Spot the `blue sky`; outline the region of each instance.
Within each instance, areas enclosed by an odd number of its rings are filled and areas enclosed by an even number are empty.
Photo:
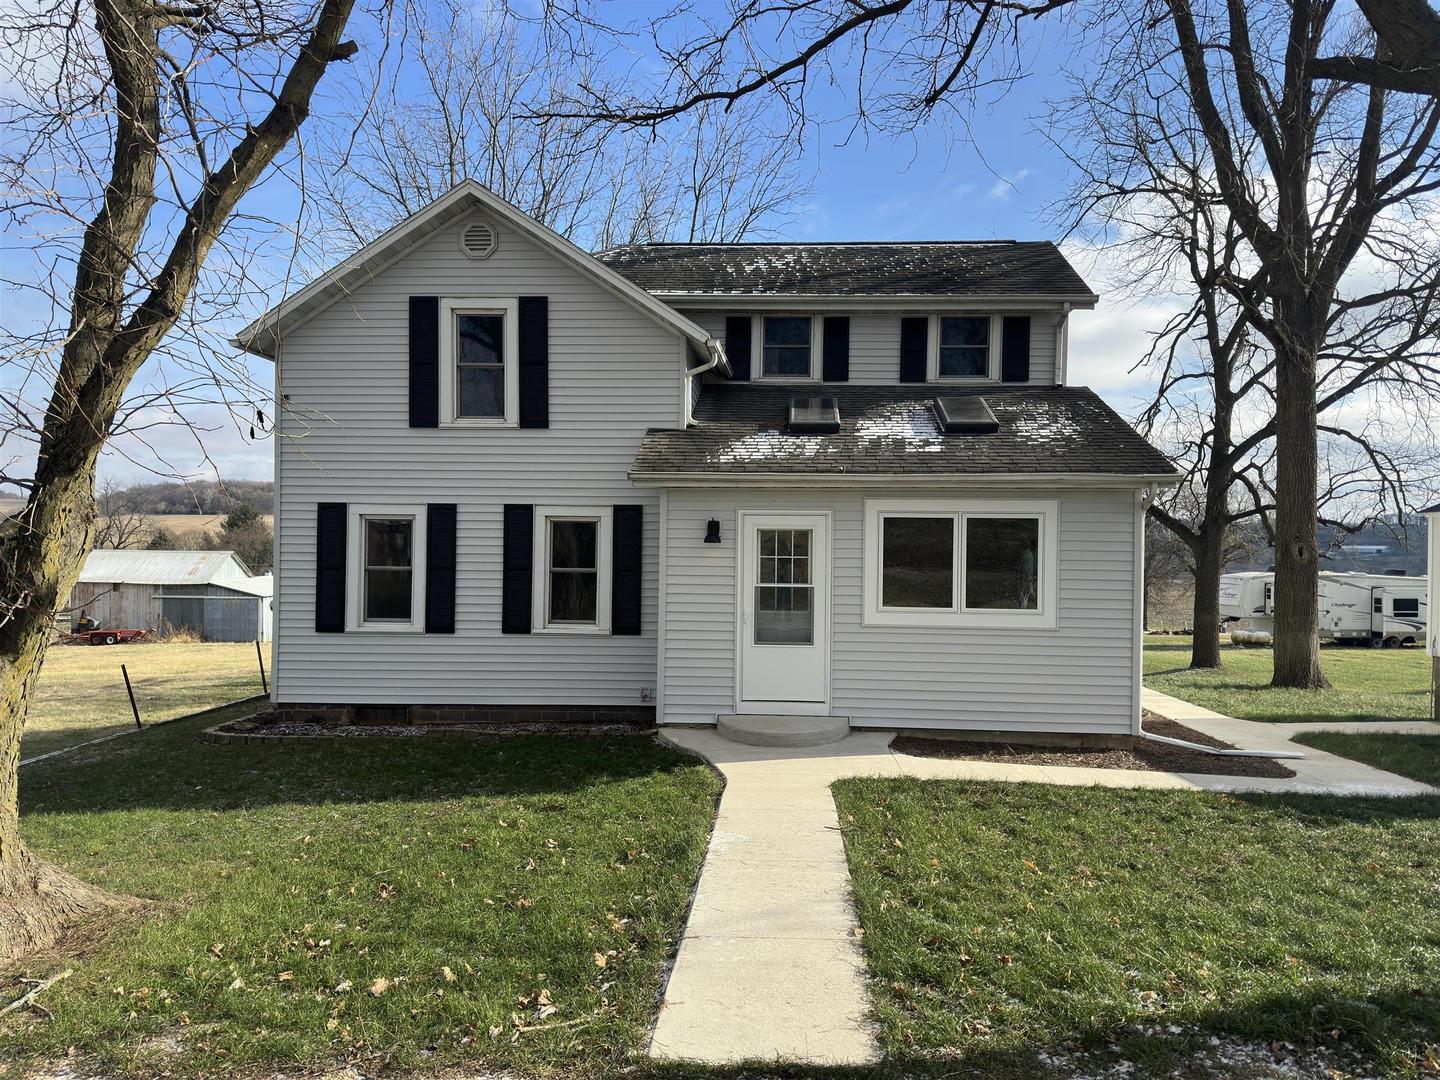
[[[1060,228],[1045,212],[1066,182],[1065,163],[1038,131],[1048,98],[1062,95],[1067,89],[1060,71],[1068,60],[1063,20],[1031,24],[1024,67],[1031,74],[968,111],[968,129],[938,121],[910,135],[854,131],[848,94],[813,81],[810,100],[817,123],[809,130],[808,157],[814,175],[813,192],[784,231],[795,240],[1055,238]],[[1127,371],[1145,344],[1145,327],[1156,324],[1158,308],[1106,303],[1098,313],[1077,313],[1072,319],[1071,381],[1094,386],[1124,413],[1134,412],[1145,382]],[[156,437],[172,467],[202,477],[269,478],[273,464],[268,439],[249,440],[247,422],[235,423],[218,408],[196,412],[206,427],[204,455],[182,431]],[[133,460],[113,451],[102,460],[102,473],[124,481],[147,479],[143,452]],[[1091,264],[1088,251],[1079,245],[1066,248],[1094,288],[1105,293],[1103,267]],[[287,204],[284,184],[251,196],[268,207]],[[257,379],[269,381],[269,365],[257,360],[250,370]]]

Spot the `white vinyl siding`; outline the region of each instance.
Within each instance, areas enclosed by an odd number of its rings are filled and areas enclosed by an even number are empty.
[[[277,452],[279,530],[278,701],[308,703],[638,705],[656,675],[658,492],[633,488],[626,474],[643,433],[649,427],[674,428],[681,417],[685,347],[680,338],[527,239],[502,227],[495,253],[481,262],[466,257],[458,246],[458,230],[484,214],[447,224],[392,266],[285,339],[279,364],[282,392],[289,396]],[[549,296],[549,429],[500,429],[483,427],[408,428],[408,298],[412,296]],[[618,503],[644,506],[642,635],[501,635],[502,508],[505,503],[608,508]],[[314,633],[316,503],[356,504],[457,503],[456,633]]]
[[[1058,626],[1055,630],[866,626],[863,622],[863,496],[857,492],[670,490],[668,497],[664,723],[713,723],[717,714],[735,710],[735,634],[737,514],[740,510],[833,510],[832,641],[832,714],[849,716],[858,727],[999,729],[1128,734],[1132,731],[1135,641],[1134,588],[1136,501],[1131,491],[1037,492],[1035,497],[1058,500],[1059,537]],[[719,518],[723,544],[703,545],[706,519]],[[934,498],[936,493],[896,491],[889,498]],[[985,497],[985,493],[956,490],[946,498]]]
[[[850,319],[850,357],[849,382],[857,384],[886,385],[899,383],[899,347],[901,314],[895,313],[855,313],[827,310],[816,313],[817,321],[825,315],[848,315]],[[1030,383],[1034,385],[1057,385],[1056,353],[1057,328],[1061,318],[1058,312],[1032,312],[1031,338]],[[684,314],[723,342],[726,316],[747,314],[744,309],[731,311],[683,309]],[[752,371],[758,371],[759,355],[752,356]],[[995,310],[997,318],[1007,314],[1027,314]],[[995,333],[1000,334],[1000,322],[996,318]],[[758,319],[762,312],[754,312],[752,316]]]

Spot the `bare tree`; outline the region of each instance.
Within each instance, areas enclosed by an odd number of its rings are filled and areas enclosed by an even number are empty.
[[[35,237],[37,292],[52,302],[41,329],[11,338],[3,355],[22,378],[6,399],[5,433],[12,447],[33,438],[33,455],[13,450],[5,479],[29,494],[0,553],[0,962],[47,944],[70,922],[118,900],[32,855],[21,842],[18,815],[18,755],[27,709],[40,671],[58,605],[71,591],[95,536],[94,491],[97,457],[116,428],[127,421],[127,390],[176,329],[208,314],[195,305],[207,295],[206,260],[235,217],[240,199],[273,170],[309,113],[313,95],[328,66],[358,51],[344,36],[355,0],[271,0],[241,4],[173,4],[116,0],[49,0],[7,6],[0,20],[7,76],[5,111],[14,133],[3,159],[11,233]],[[242,217],[220,262],[230,285],[241,281],[254,250],[246,247]],[[187,395],[141,388],[147,409],[174,409]]]
[[[732,110],[705,105],[661,133],[602,126],[575,117],[536,116],[569,95],[577,82],[594,85],[617,77],[612,64],[553,46],[532,24],[502,7],[477,14],[473,5],[451,1],[410,6],[412,55],[406,67],[396,66],[376,98],[357,102],[325,142],[317,184],[322,219],[346,244],[364,243],[468,178],[480,182],[539,221],[593,249],[651,240],[728,241],[771,235],[790,219],[809,186],[801,167],[802,144],[764,117],[760,101],[742,103]]]
[[[100,482],[96,496],[95,548],[119,549],[143,546],[151,532],[151,523],[148,515],[139,509],[132,494],[111,481]]]
[[[1072,222],[1099,231],[1129,268],[1129,286],[1185,295],[1188,306],[1162,328],[1146,361],[1158,375],[1155,397],[1139,417],[1141,427],[1171,449],[1187,480],[1151,511],[1190,547],[1196,563],[1194,666],[1218,666],[1218,583],[1232,526],[1257,515],[1289,541],[1278,545],[1279,593],[1290,606],[1277,638],[1277,679],[1310,683],[1320,679],[1315,623],[1316,521],[1351,529],[1406,508],[1408,484],[1427,472],[1413,461],[1431,448],[1430,403],[1436,391],[1437,274],[1440,241],[1429,221],[1427,194],[1440,179],[1431,141],[1435,111],[1433,102],[1385,102],[1383,94],[1330,83],[1288,107],[1277,90],[1260,105],[1236,84],[1242,71],[1261,81],[1255,64],[1210,70],[1209,112],[1186,65],[1175,59],[1169,15],[1181,0],[1172,0],[1118,32],[1102,21],[1098,63],[1054,115],[1054,144],[1069,155],[1079,179],[1062,209]],[[1296,138],[1312,147],[1277,186],[1271,154],[1282,155],[1269,110],[1312,109]],[[1392,183],[1385,197],[1365,195],[1366,164],[1373,155],[1392,161]],[[1403,441],[1387,436],[1376,418],[1405,414],[1412,418]],[[1285,214],[1292,238],[1267,252],[1255,237],[1269,237]],[[1285,8],[1262,8],[1287,27]],[[1175,33],[1185,38],[1184,16],[1174,14]],[[1327,38],[1321,33],[1307,46],[1313,54]],[[1240,34],[1232,17],[1222,33]],[[1226,168],[1244,177],[1227,185]]]

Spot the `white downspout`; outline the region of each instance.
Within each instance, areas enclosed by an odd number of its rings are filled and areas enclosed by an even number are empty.
[[[1132,734],[1137,737],[1143,737],[1142,712],[1144,613],[1145,529],[1148,510],[1158,493],[1154,484],[1145,486],[1138,494],[1139,510],[1136,519],[1134,546],[1135,556],[1133,610],[1134,627],[1133,674],[1133,703]]]
[[[685,373],[683,413],[687,428],[692,418],[693,398],[693,381],[707,372],[715,369],[723,363],[728,363],[722,346],[719,340],[713,337],[707,339],[706,346],[711,358],[707,362],[693,369],[687,368]]]
[[[1068,318],[1072,308],[1072,304],[1066,303],[1062,305],[1060,318],[1057,322],[1055,350],[1056,362],[1056,386],[1067,386],[1068,366]]]

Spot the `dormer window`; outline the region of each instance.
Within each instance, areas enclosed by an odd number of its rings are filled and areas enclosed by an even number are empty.
[[[943,315],[938,318],[937,378],[942,379],[993,379],[991,357],[991,317],[987,315]]]
[[[810,316],[796,315],[779,315],[760,318],[760,335],[761,377],[766,378],[801,380],[813,379],[814,341],[814,321]]]

